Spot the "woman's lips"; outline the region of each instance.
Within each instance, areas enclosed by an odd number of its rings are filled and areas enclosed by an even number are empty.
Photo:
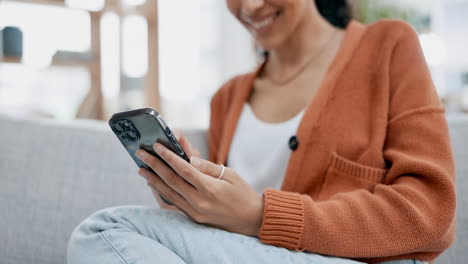
[[[250,18],[245,18],[245,20],[250,26],[250,27],[254,29],[257,34],[263,34],[267,33],[272,26],[276,19],[280,14],[280,12],[277,12],[269,16],[267,16],[259,20],[255,20]]]

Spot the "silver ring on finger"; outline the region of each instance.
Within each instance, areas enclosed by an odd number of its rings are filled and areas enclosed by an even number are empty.
[[[218,178],[216,179],[221,180],[224,174],[225,170],[225,166],[223,164],[219,165],[221,166],[221,172]]]

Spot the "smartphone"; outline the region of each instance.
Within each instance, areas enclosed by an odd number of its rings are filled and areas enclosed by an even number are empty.
[[[151,108],[143,108],[114,114],[109,121],[109,125],[114,133],[130,155],[134,161],[140,168],[142,167],[152,171],[152,169],[136,157],[137,150],[142,149],[154,156],[158,158],[166,164],[167,164],[163,159],[159,157],[153,149],[153,145],[156,143],[160,143],[188,162],[189,162],[189,158],[184,151],[171,130],[161,116],[158,111]]]

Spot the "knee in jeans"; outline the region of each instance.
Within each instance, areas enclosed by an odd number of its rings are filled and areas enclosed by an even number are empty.
[[[120,227],[131,227],[126,219],[126,215],[130,215],[131,207],[112,207],[108,208],[102,209],[92,214],[83,220],[75,229],[72,235],[86,235],[103,232],[109,229],[112,229]]]
[[[69,242],[69,248],[73,248],[76,244],[91,243],[96,240],[96,237],[109,230],[125,229],[132,232],[139,232],[136,227],[139,220],[137,219],[147,219],[151,218],[154,221],[161,220],[164,215],[170,215],[171,222],[182,221],[186,218],[179,212],[175,212],[139,206],[123,206],[121,207],[115,207],[103,209],[96,212],[86,218],[76,227],[71,236]],[[167,218],[161,221],[167,222]]]
[[[86,252],[89,247],[93,247],[93,243],[99,240],[101,233],[111,229],[132,229],[132,225],[125,220],[125,215],[131,211],[131,208],[127,207],[113,207],[100,210],[89,216],[76,226],[69,239],[67,249],[68,258],[73,258],[74,255],[80,255]]]

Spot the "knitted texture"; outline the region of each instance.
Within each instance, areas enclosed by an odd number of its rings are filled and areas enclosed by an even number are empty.
[[[452,151],[443,107],[437,95],[415,31],[408,24],[393,20],[384,20],[368,26],[353,21],[348,25],[342,45],[330,67],[322,84],[306,108],[297,132],[298,148],[292,152],[281,190],[268,189],[264,191],[264,211],[262,227],[258,234],[262,242],[290,249],[355,259],[371,263],[397,259],[433,260],[452,244],[455,233],[455,171]],[[242,107],[247,101],[261,67],[256,72],[235,77],[218,90],[211,101],[211,117],[209,134],[210,160],[226,165],[227,157]],[[279,139],[287,143],[289,138]]]

